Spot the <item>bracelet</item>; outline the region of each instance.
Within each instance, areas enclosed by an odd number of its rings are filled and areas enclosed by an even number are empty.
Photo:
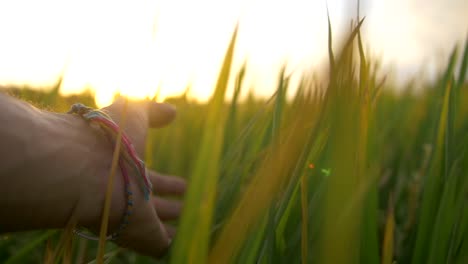
[[[121,147],[118,163],[120,169],[124,180],[126,201],[126,208],[120,224],[116,231],[106,237],[106,240],[116,240],[125,227],[129,224],[129,218],[132,213],[133,205],[133,194],[130,188],[130,181],[127,170],[125,166],[125,162],[131,166],[135,171],[144,195],[145,200],[148,201],[152,191],[152,185],[148,178],[144,162],[139,158],[135,149],[126,134],[122,131],[122,149]],[[90,108],[80,103],[75,103],[68,112],[68,114],[76,114],[80,116],[86,121],[97,125],[106,132],[107,137],[111,142],[115,143],[117,135],[119,131],[119,127],[108,114],[100,110]],[[98,237],[86,233],[81,230],[75,229],[74,233],[86,239],[98,241]]]

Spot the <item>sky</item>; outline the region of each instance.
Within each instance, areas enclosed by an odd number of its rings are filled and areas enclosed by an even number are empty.
[[[108,105],[116,91],[137,98],[159,94],[159,99],[179,95],[190,85],[189,97],[202,101],[207,100],[211,94],[226,50],[236,24],[239,29],[233,73],[247,60],[247,83],[258,96],[267,96],[273,93],[281,65],[287,64],[286,71],[298,79],[301,73],[319,70],[327,63],[327,4],[330,14],[334,39],[340,39],[349,28],[350,19],[356,17],[356,2],[343,0],[316,1],[312,0],[181,0],[162,1],[136,0],[131,1],[73,0],[10,1],[2,0],[0,4],[0,85],[27,85],[39,87],[46,87],[56,83],[59,76],[63,76],[61,91],[65,94],[76,93],[89,88],[95,90],[98,106]],[[366,17],[363,28],[364,41],[369,53],[380,59],[386,68],[396,69],[396,76],[403,80],[422,70],[433,75],[457,42],[461,44],[468,36],[468,0],[361,0],[360,15]]]

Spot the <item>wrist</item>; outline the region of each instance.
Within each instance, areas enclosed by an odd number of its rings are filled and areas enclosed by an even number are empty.
[[[129,223],[129,217],[139,206],[134,207],[135,203],[139,200],[139,194],[133,195],[133,189],[125,164],[127,164],[135,170],[136,176],[141,178],[142,198],[148,201],[152,190],[151,183],[147,175],[145,165],[139,158],[128,136],[124,133],[121,134],[119,126],[112,119],[107,113],[87,107],[81,104],[74,104],[69,112],[81,117],[94,127],[101,129],[105,131],[106,137],[112,144],[118,143],[119,148],[114,150],[112,164],[111,173],[116,173],[118,166],[122,174],[120,178],[119,184],[116,184],[116,188],[110,184],[115,181],[116,175],[111,175],[114,179],[106,179],[106,183],[102,185],[100,180],[95,181],[91,186],[98,186],[92,190],[97,191],[97,195],[91,195],[102,197],[102,190],[106,189],[105,203],[105,210],[98,210],[103,213],[102,217],[108,221],[109,227],[104,230],[108,233],[107,239],[115,240],[123,235],[123,232]],[[92,220],[101,218],[95,216],[90,218],[89,226],[96,231],[97,229]],[[79,235],[91,239],[98,239],[95,237],[78,232]],[[115,219],[121,218],[119,225],[115,226]],[[115,193],[115,189],[121,190],[120,195]],[[126,200],[122,204],[122,195]],[[124,205],[123,215],[121,215],[122,209],[122,205]],[[88,200],[86,196],[82,199]],[[105,166],[109,171],[109,166]],[[100,168],[99,165],[94,168]],[[150,210],[154,213],[154,209]]]
[[[93,207],[84,208],[82,201],[84,190],[91,189],[91,195],[96,187],[93,181],[93,176],[97,178],[102,175],[89,175],[100,170],[94,166],[101,162],[105,165],[106,161],[105,142],[100,143],[99,134],[91,131],[85,121],[71,115],[57,114],[39,110],[13,98],[1,97],[5,106],[0,116],[1,122],[9,125],[0,131],[4,161],[0,167],[0,183],[4,186],[9,186],[0,195],[0,205],[2,209],[0,213],[2,231],[12,231],[27,230],[39,228],[63,228],[73,215],[80,221]]]
[[[101,131],[92,127],[84,120],[77,116],[73,115],[42,112],[42,128],[37,136],[37,140],[41,146],[35,146],[34,149],[39,149],[43,154],[43,164],[47,164],[48,169],[37,169],[47,175],[40,176],[51,187],[50,192],[55,194],[55,214],[61,224],[57,227],[63,227],[73,217],[76,224],[85,226],[94,227],[99,220],[104,198],[105,189],[112,157],[112,146]],[[49,205],[53,208],[52,204],[48,200]],[[116,188],[120,183],[116,181]]]
[[[30,172],[25,174],[36,174],[38,184],[47,186],[42,192],[48,192],[47,196],[42,199],[42,205],[46,208],[40,209],[43,215],[48,215],[48,219],[39,228],[47,227],[60,228],[65,226],[73,217],[77,225],[84,226],[94,230],[99,228],[106,187],[112,160],[113,145],[109,141],[101,130],[92,126],[87,122],[78,116],[40,111],[37,119],[39,123],[33,141],[37,142],[31,148],[31,158],[37,166],[32,166]],[[124,210],[123,183],[118,170],[115,180],[114,191],[110,221],[110,228],[116,226]]]
[[[77,115],[63,114],[56,114],[60,120],[69,137],[70,147],[69,155],[72,160],[78,161],[75,165],[70,167],[75,169],[74,175],[73,188],[77,195],[77,199],[73,209],[78,225],[86,227],[98,232],[101,222],[101,217],[105,199],[105,195],[112,163],[114,145],[107,137],[102,129],[89,123]],[[117,227],[125,209],[124,184],[120,170],[116,170],[112,199],[111,212],[109,218],[109,231]]]
[[[80,225],[93,228],[99,226],[108,176],[111,164],[113,146],[99,129],[94,129],[85,121],[78,116],[41,111],[19,100],[0,94],[0,101],[2,108],[0,115],[0,122],[5,125],[0,131],[0,153],[3,159],[0,165],[0,186],[9,186],[0,193],[0,232],[7,232],[45,228],[63,228],[73,215]],[[122,178],[119,171],[116,176],[112,208],[110,228],[118,224],[124,211],[124,198]]]

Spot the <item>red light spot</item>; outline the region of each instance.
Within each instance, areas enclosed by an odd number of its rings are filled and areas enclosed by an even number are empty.
[[[311,163],[307,166],[311,169],[314,169],[315,168],[314,164]]]

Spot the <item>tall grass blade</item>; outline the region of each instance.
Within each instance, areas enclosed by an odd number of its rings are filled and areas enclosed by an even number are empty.
[[[455,66],[456,58],[456,49],[451,56],[444,76],[439,87],[444,91],[442,108],[441,106],[437,131],[434,141],[434,153],[432,157],[431,167],[427,176],[422,199],[422,203],[419,215],[419,219],[416,242],[413,256],[412,263],[423,263],[427,262],[427,252],[430,247],[430,238],[433,233],[435,221],[434,217],[439,209],[439,203],[444,185],[444,181],[448,176],[447,152],[445,151],[447,146],[447,137],[448,115],[450,104],[451,92],[452,86],[450,82]]]
[[[303,143],[307,134],[304,130],[305,116],[298,116],[298,120],[291,125],[284,133],[280,133],[281,137],[277,140],[286,140],[279,144],[273,144],[268,156],[262,162],[258,170],[246,187],[245,191],[233,211],[228,218],[213,248],[210,253],[209,263],[229,263],[231,259],[235,256],[252,227],[257,223],[260,217],[265,214],[270,206],[272,201],[278,193],[280,187],[285,183],[292,168],[291,167],[300,156]]]
[[[307,264],[308,262],[308,221],[309,217],[308,210],[308,200],[307,193],[308,191],[307,174],[303,174],[301,178],[301,195],[302,217],[301,249],[302,263],[303,264]]]
[[[458,90],[459,88],[460,90],[465,81],[465,78],[468,71],[468,36],[465,42],[465,45],[463,54],[462,61],[459,72],[459,77],[457,83]]]
[[[245,262],[241,259],[240,258],[239,263],[251,263],[253,264],[257,262],[260,246],[261,248],[261,243],[265,241],[262,239],[266,236],[265,235],[267,228],[268,215],[265,215],[264,220],[260,222],[260,227],[256,230],[255,235],[251,236],[252,241],[252,245],[248,248]]]
[[[328,8],[328,4],[327,7],[327,13],[328,31],[328,51],[330,67],[330,72],[333,73],[335,68],[335,61],[333,52],[332,39],[332,29],[329,12]]]
[[[99,237],[97,256],[97,263],[102,264],[104,260],[105,249],[106,239],[108,229],[110,210],[112,199],[112,195],[114,187],[114,182],[117,169],[120,152],[123,131],[122,130],[126,125],[128,106],[128,99],[124,99],[124,103],[121,116],[121,122],[119,125],[120,129],[117,135],[116,140],[116,144],[113,155],[112,163],[107,185],[105,200],[104,205],[101,222]]]
[[[29,243],[25,246],[23,247],[8,259],[4,264],[9,264],[24,263],[24,258],[26,258],[30,252],[31,251],[33,250],[50,237],[58,232],[57,230],[48,230]]]
[[[368,109],[365,100],[361,100],[360,95],[353,72],[351,54],[353,47],[353,42],[363,21],[362,19],[351,33],[341,51],[329,80],[329,85],[326,93],[327,121],[330,125],[330,136],[327,148],[327,162],[333,172],[326,180],[324,219],[324,225],[320,235],[319,263],[358,263],[360,259],[360,251],[356,249],[361,247],[361,227],[364,198],[367,194],[371,183],[364,180],[363,175],[366,159],[368,119],[367,114]]]
[[[206,263],[208,253],[210,237],[210,229],[212,221],[219,169],[219,162],[221,159],[224,132],[222,126],[218,125],[224,123],[223,106],[225,93],[228,83],[234,53],[234,49],[237,35],[237,28],[236,28],[231,39],[218,80],[214,94],[209,103],[207,116],[204,127],[201,142],[200,149],[190,181],[190,186],[185,201],[185,207],[172,253],[171,263]]]
[[[439,263],[447,263],[449,254],[450,243],[452,235],[456,222],[456,216],[458,207],[457,200],[458,195],[457,192],[457,187],[458,179],[461,173],[456,162],[452,168],[452,172],[446,182],[443,191],[441,198],[438,212],[434,224],[434,229],[430,241],[431,241],[429,250],[428,263],[434,264]],[[463,196],[462,192],[460,196]]]
[[[392,264],[393,262],[394,243],[396,242],[394,240],[395,226],[394,204],[392,195],[391,195],[388,202],[388,207],[385,225],[383,241],[382,248],[382,259],[381,263],[384,264]]]

